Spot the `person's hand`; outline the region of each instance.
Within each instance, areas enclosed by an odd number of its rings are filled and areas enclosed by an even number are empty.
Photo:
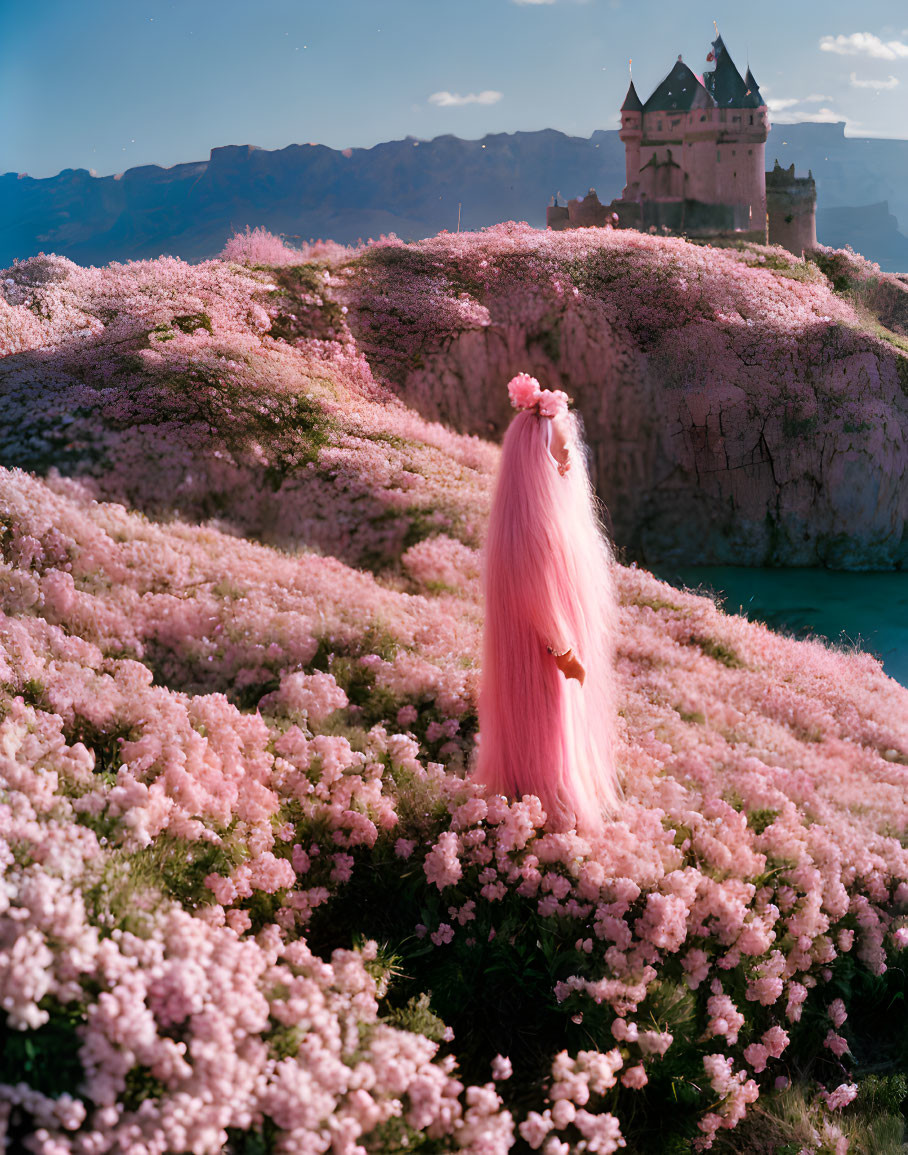
[[[564,654],[555,658],[556,664],[566,678],[576,678],[582,686],[585,679],[585,669],[581,661],[577,658],[572,649]]]

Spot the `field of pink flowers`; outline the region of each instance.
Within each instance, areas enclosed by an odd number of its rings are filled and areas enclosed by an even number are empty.
[[[489,797],[463,777],[474,744],[480,632],[479,557],[498,448],[480,436],[458,434],[405,406],[381,357],[374,372],[347,324],[344,261],[372,258],[328,251],[301,265],[273,244],[266,265],[241,266],[242,251],[193,267],[170,257],[88,270],[44,254],[4,270],[0,308],[0,993],[0,1126],[9,1149],[42,1155],[465,1152],[475,1153],[729,1150],[761,1106],[803,1088],[812,1114],[795,1150],[844,1153],[861,1070],[891,1071],[905,1061],[904,976],[908,943],[908,694],[867,654],[786,638],[631,566],[618,566],[620,758],[629,804],[598,841],[547,832],[537,800]],[[447,292],[439,294],[432,331],[465,321]]]

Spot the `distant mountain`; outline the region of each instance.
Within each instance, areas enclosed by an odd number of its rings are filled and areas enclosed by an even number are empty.
[[[458,228],[470,230],[511,218],[544,228],[546,207],[555,192],[567,199],[595,187],[604,202],[620,194],[625,182],[624,149],[616,131],[596,131],[587,139],[550,130],[489,135],[476,142],[445,135],[426,142],[410,137],[369,148],[338,151],[319,145],[292,145],[271,152],[253,145],[214,147],[208,160],[164,168],[147,164],[114,176],[94,177],[86,169],[65,169],[53,177],[37,179],[11,172],[0,176],[0,267],[42,251],[61,254],[83,265],[156,257],[166,252],[193,262],[215,256],[232,232],[260,225],[293,239],[328,238],[347,243],[393,231],[408,240]],[[889,271],[907,270],[907,241],[897,223],[908,229],[908,140],[846,139],[843,124],[802,124],[774,127],[767,144],[767,166],[795,163],[799,175],[812,168],[818,189],[819,240],[838,246],[849,243]]]
[[[897,219],[890,211],[886,201],[857,208],[849,207],[829,207],[818,209],[817,218],[818,237],[823,243],[836,248],[842,248],[846,245],[878,262],[884,271],[897,272],[908,271],[908,237],[900,233]]]

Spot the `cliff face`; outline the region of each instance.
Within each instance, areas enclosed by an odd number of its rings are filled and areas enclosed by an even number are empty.
[[[375,370],[388,376],[408,404],[465,432],[500,434],[508,420],[504,383],[516,371],[529,370],[548,386],[566,389],[582,414],[594,455],[596,480],[618,543],[647,563],[823,565],[835,568],[904,568],[908,563],[908,343],[839,296],[816,266],[797,262],[781,249],[765,247],[721,251],[625,231],[582,230],[543,234],[518,226],[502,226],[479,234],[437,237],[409,247],[394,244],[369,250],[346,290],[351,325]],[[908,286],[889,277],[889,295],[908,300]],[[889,302],[887,320],[901,315]]]

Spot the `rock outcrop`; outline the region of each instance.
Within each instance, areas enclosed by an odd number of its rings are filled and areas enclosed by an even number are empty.
[[[847,569],[887,569],[908,567],[908,362],[900,336],[877,325],[874,333],[816,266],[795,260],[779,248],[755,246],[742,251],[704,248],[673,239],[591,229],[542,234],[519,226],[374,250],[350,285],[351,325],[377,372],[387,375],[407,403],[463,432],[500,435],[509,418],[504,382],[523,369],[571,395],[583,417],[594,457],[595,475],[617,543],[645,563],[823,566]],[[908,293],[898,278],[887,278],[890,296]],[[450,310],[444,315],[438,297],[446,292]]]

